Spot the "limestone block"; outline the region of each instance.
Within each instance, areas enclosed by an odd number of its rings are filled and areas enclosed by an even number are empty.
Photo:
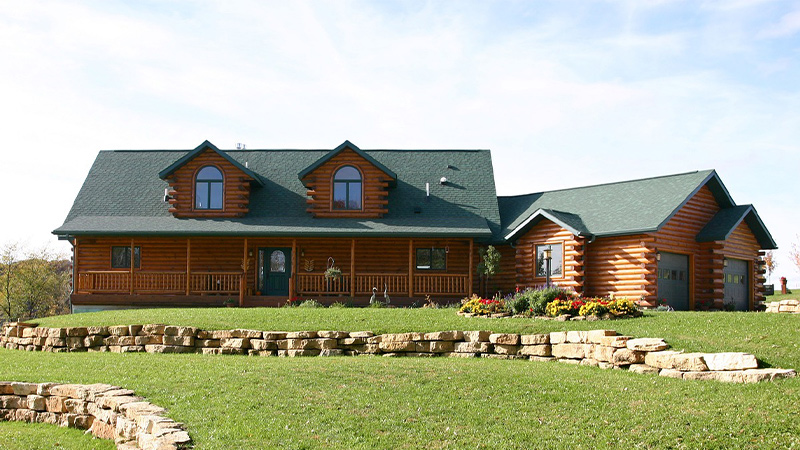
[[[69,337],[67,338],[66,339],[66,343],[67,347],[72,348],[79,348],[84,347],[84,338],[82,337]]]
[[[313,348],[324,350],[328,350],[337,348],[338,344],[338,340],[333,338],[318,338],[313,340]]]
[[[95,334],[87,336],[83,338],[83,343],[82,343],[84,347],[95,347],[104,345],[104,336]]]
[[[395,333],[391,334],[387,334],[381,335],[381,343],[406,342],[415,340],[416,337],[420,337],[423,335],[420,333]]]
[[[38,395],[47,396],[51,395],[49,390],[53,387],[58,385],[58,383],[39,383],[37,389],[36,394]]]
[[[83,400],[88,397],[88,392],[84,386],[75,384],[60,384],[50,388],[50,394],[60,396],[67,397],[71,399],[76,399]]]
[[[128,336],[129,334],[129,328],[130,327],[122,325],[124,326],[112,326],[108,327],[109,334],[115,336]]]
[[[561,359],[561,358],[576,359],[584,359],[586,356],[586,344],[564,343],[560,344],[551,345],[552,356]],[[551,342],[554,340],[551,332]]]
[[[799,311],[797,310],[800,310],[797,306],[791,305],[780,305],[778,311],[778,312],[785,313],[794,313]]]
[[[92,424],[88,431],[94,436],[101,439],[114,439],[116,432],[116,428],[109,424],[105,423],[101,421],[95,420]]]
[[[50,347],[62,347],[66,346],[66,339],[64,338],[60,338],[48,337],[45,342],[45,346]]]
[[[615,366],[609,362],[599,361],[598,362],[598,367],[602,369],[611,369],[615,368]]]
[[[194,338],[196,335],[198,330],[196,327],[176,326],[165,326],[164,331],[165,336],[189,337]],[[166,338],[165,341],[166,344]]]
[[[378,344],[383,341],[383,335],[377,335],[379,336],[374,336],[366,338],[365,339],[367,344]]]
[[[90,326],[86,328],[89,335],[95,335],[106,336],[110,334],[108,330],[108,327],[104,326]]]
[[[539,362],[551,362],[557,360],[553,357],[535,356],[531,356],[530,355],[529,360]]]
[[[55,425],[59,422],[59,415],[55,413],[49,412],[41,412],[37,414],[36,421],[42,423],[50,424]]]
[[[145,346],[137,345],[130,345],[128,346],[121,346],[120,349],[120,353],[135,353],[144,352],[146,351]]]
[[[317,336],[321,338],[336,339],[344,339],[349,337],[349,333],[341,331],[320,330],[322,331],[317,331]]]
[[[493,354],[489,354],[488,353],[484,354],[479,355],[481,358],[496,359],[509,360],[522,359],[526,359],[529,357],[518,355]]]
[[[136,337],[127,335],[123,336],[116,335],[112,335],[103,339],[104,345],[111,346],[124,346],[135,345]]]
[[[13,391],[12,382],[4,381],[0,381],[0,395],[8,395],[13,394]]]
[[[480,353],[474,352],[453,352],[449,353],[445,353],[441,356],[460,358],[472,358],[477,357],[481,354]]]
[[[253,349],[258,351],[271,350],[277,350],[277,345],[275,341],[270,341],[259,339],[251,339],[250,344]]]
[[[23,408],[27,407],[26,401],[26,397],[24,397],[13,395],[0,395],[0,409],[16,409]]]
[[[520,335],[520,341],[522,345],[533,345],[550,344],[550,334],[533,334],[531,335]]]
[[[145,335],[143,336],[134,336],[134,345],[142,346],[145,345],[163,344],[163,335]]]
[[[750,354],[734,352],[729,352],[727,353],[706,353],[702,356],[709,370],[716,371],[755,369],[758,367],[758,362],[754,356]]]
[[[626,342],[632,338],[629,336],[608,336],[604,337],[598,337],[598,344],[605,346],[617,348],[622,348],[626,347]]]
[[[385,340],[379,344],[378,344],[381,351],[385,353],[406,352],[411,352],[415,351],[416,347],[414,341],[385,341]]]
[[[28,422],[35,422],[36,412],[28,409],[17,409],[15,412],[15,421]]]
[[[618,349],[617,348],[608,346],[600,345],[592,345],[593,354],[593,358],[601,362],[609,362],[612,360],[614,352]]]
[[[659,376],[667,377],[671,378],[682,379],[683,377],[684,372],[678,371],[680,370],[670,369],[661,369],[659,373]]]
[[[516,355],[519,351],[520,346],[518,345],[494,344],[494,353],[501,355]]]
[[[742,372],[743,383],[751,383],[761,381],[772,381],[783,378],[792,378],[796,376],[796,371],[792,369],[765,368],[763,369],[747,369]]]
[[[35,395],[38,389],[38,384],[34,383],[12,382],[11,385],[14,394],[20,396]]]
[[[185,336],[171,335],[164,333],[163,340],[164,346],[178,346],[193,347],[195,339],[193,336]],[[167,331],[169,328],[167,326]]]
[[[289,349],[287,350],[278,350],[278,356],[283,357],[290,357],[311,356],[318,356],[321,351],[316,349]]]
[[[447,331],[427,333],[423,335],[423,340],[438,341],[458,341],[463,339],[464,333],[461,331],[457,331]]]
[[[427,353],[439,353],[454,352],[454,343],[451,341],[440,340],[442,341],[423,341],[415,343],[415,348],[416,352]]]
[[[136,336],[140,334],[140,333],[143,329],[143,325],[138,324],[128,325],[128,331],[129,335],[134,336]]]
[[[525,345],[521,346],[518,352],[519,355],[527,356],[531,356],[548,357],[552,355],[551,346],[548,344],[544,344],[542,345]]]
[[[146,345],[145,348],[146,352],[151,353],[189,353],[194,351],[194,347],[175,345],[162,345],[157,344],[153,345]]]
[[[489,353],[493,351],[493,346],[489,342],[469,341],[467,342],[458,342],[454,343],[454,352],[463,353]]]
[[[581,359],[563,358],[557,358],[557,361],[561,363],[571,364],[575,365],[579,365],[580,364],[582,360]]]
[[[344,338],[339,340],[339,345],[346,346],[357,345],[361,345],[366,343],[366,338],[354,338],[350,337],[352,338]]]
[[[286,338],[288,333],[284,332],[272,331],[266,331],[262,333],[263,337],[263,339],[268,340],[276,341],[280,339],[284,339]]]
[[[250,348],[250,340],[247,338],[229,338],[225,339],[220,339],[220,348],[230,348],[245,349]]]
[[[567,342],[567,332],[551,332],[550,335],[550,343],[553,344],[562,344]]]
[[[261,331],[244,329],[236,329],[231,330],[232,338],[236,338],[261,339],[263,334]]]
[[[333,349],[324,349],[320,350],[319,356],[342,356],[344,355],[344,351],[340,349],[335,349],[331,348]]]
[[[580,360],[579,364],[581,365],[594,367],[598,367],[600,362],[596,360],[591,358],[585,358],[587,359]]]
[[[641,351],[634,350],[627,348],[622,348],[615,351],[610,362],[615,365],[622,365],[639,364],[644,362],[645,357],[645,353]]]
[[[649,352],[666,350],[669,346],[662,338],[638,338],[636,339],[631,339],[626,342],[626,347],[631,350]]]
[[[121,396],[113,396],[101,397],[97,398],[95,402],[97,406],[101,408],[108,409],[119,412],[122,405],[130,403],[143,401],[143,399],[139,397],[132,395],[123,395]]]
[[[317,337],[316,331],[296,331],[294,332],[288,332],[286,336],[287,339],[312,339]]]
[[[65,332],[67,337],[84,337],[88,335],[88,329],[85,327],[68,327]]]
[[[640,374],[659,375],[660,369],[650,366],[646,364],[631,364],[628,368],[629,371]]]
[[[612,336],[616,336],[616,331],[612,330],[592,330],[587,332],[587,340],[589,343],[600,344],[600,339],[605,337]]]
[[[349,335],[352,338],[366,338],[374,336],[374,333],[370,331],[358,331],[354,332],[350,332]]]
[[[489,341],[493,344],[497,344],[515,346],[519,344],[520,338],[519,334],[501,333],[496,333],[489,336]]]
[[[794,299],[787,299],[782,301],[779,303],[783,305],[794,306],[800,306],[800,300]]]
[[[567,331],[566,342],[571,343],[588,343],[588,331]]]
[[[222,353],[220,348],[216,347],[212,348],[208,347],[201,347],[197,349],[199,354],[208,355],[218,355]]]
[[[697,380],[706,381],[710,380],[717,381],[721,381],[726,378],[729,382],[733,381],[735,375],[720,376],[720,372],[706,371],[700,372],[683,372],[683,380]]]
[[[23,328],[21,331],[21,337],[24,338],[28,338],[37,337],[37,335],[36,328]]]
[[[62,328],[48,328],[47,331],[46,337],[51,338],[65,338],[66,336],[66,329]]]
[[[470,342],[489,342],[489,337],[492,333],[489,331],[463,331],[463,340]]]
[[[69,398],[65,398],[63,402],[65,408],[69,413],[76,414],[89,414],[88,403],[80,399]]]

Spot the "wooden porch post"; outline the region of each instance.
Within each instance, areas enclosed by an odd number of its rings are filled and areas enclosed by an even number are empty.
[[[186,257],[186,296],[190,295],[190,273],[191,251],[190,238],[187,238]]]
[[[72,271],[72,293],[77,293],[78,289],[79,270],[78,265],[78,239],[76,235],[73,240],[73,248]],[[72,307],[71,298],[70,300],[70,308]]]
[[[469,267],[468,286],[466,294],[467,298],[471,295],[473,287],[473,263],[474,243],[474,239],[469,239]]]
[[[240,276],[239,299],[239,306],[242,307],[244,306],[244,297],[246,281],[246,270],[248,254],[247,251],[247,238],[244,238],[243,253],[242,269],[242,273]]]
[[[132,295],[134,292],[134,275],[135,257],[135,253],[134,240],[132,237],[130,246],[131,256],[129,274],[129,293]]]
[[[355,281],[356,277],[355,272],[355,239],[351,239],[351,253],[350,276],[350,296],[354,298],[355,296]]]
[[[408,271],[408,296],[413,298],[413,239],[409,239],[409,250]]]
[[[292,271],[289,282],[289,299],[293,299],[296,295],[296,289],[297,269],[299,266],[297,259],[297,240],[293,238],[291,253],[292,263],[291,265]]]

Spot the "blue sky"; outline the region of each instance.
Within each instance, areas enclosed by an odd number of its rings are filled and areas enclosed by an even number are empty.
[[[333,148],[347,138],[362,148],[491,148],[499,194],[508,195],[712,168],[717,169],[737,203],[753,203],[780,245],[778,272],[800,286],[800,274],[785,257],[793,242],[800,242],[797,178],[800,153],[800,1],[663,1],[299,2],[227,1],[126,2],[116,1],[28,2],[4,1],[0,13],[0,98],[3,104],[3,143],[0,175],[6,208],[16,219],[0,224],[0,242],[14,240],[66,250],[48,232],[60,225],[99,149],[193,148],[206,139],[225,149],[242,142],[250,148]]]

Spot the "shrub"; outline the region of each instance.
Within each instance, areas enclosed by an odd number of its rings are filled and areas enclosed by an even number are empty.
[[[473,296],[462,299],[462,304],[459,312],[463,312],[482,315],[488,315],[498,313],[502,313],[506,311],[506,305],[504,300],[498,298],[490,299],[485,299],[475,294],[471,295]]]
[[[616,315],[627,315],[632,314],[638,311],[639,309],[635,302],[632,300],[624,298],[618,298],[611,301],[608,306],[609,312]]]
[[[511,313],[516,314],[523,314],[529,311],[530,300],[533,291],[527,289],[524,291],[518,292],[506,298],[505,302],[507,307]]]
[[[298,307],[307,308],[323,308],[325,307],[321,303],[316,300],[312,299],[308,299],[299,303]]]

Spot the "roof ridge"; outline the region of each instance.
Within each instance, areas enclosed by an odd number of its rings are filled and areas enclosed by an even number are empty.
[[[490,149],[360,149],[366,152],[457,152],[490,152]],[[251,152],[330,152],[330,149],[320,149],[308,148],[304,149],[298,148],[277,148],[273,149],[218,149],[223,152],[242,152],[244,153]],[[102,153],[117,152],[141,153],[150,152],[189,152],[194,149],[104,149],[98,151]]]
[[[565,188],[538,192],[523,194],[519,194],[507,196],[498,196],[498,198],[516,198],[555,192],[571,191],[574,190],[614,185],[645,181],[659,179],[675,177],[706,172],[710,173],[714,171],[714,169],[708,169],[704,170],[698,170],[675,174],[664,175],[628,180],[595,184],[591,185],[580,186],[569,188]]]

